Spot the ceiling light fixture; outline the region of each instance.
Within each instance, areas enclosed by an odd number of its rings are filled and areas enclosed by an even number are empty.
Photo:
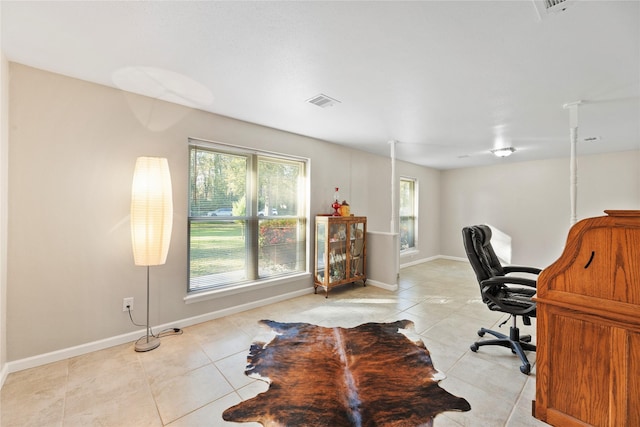
[[[491,150],[491,153],[495,155],[497,157],[501,157],[501,158],[510,156],[510,155],[517,150],[513,147],[503,147],[505,148],[500,148]]]

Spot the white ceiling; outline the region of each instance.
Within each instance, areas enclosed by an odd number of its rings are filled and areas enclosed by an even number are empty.
[[[598,142],[578,142],[578,154],[640,149],[640,1],[567,1],[566,10],[540,19],[533,0],[508,1],[347,1],[105,2],[1,2],[3,52],[9,60],[74,77],[184,104],[208,111],[389,156],[389,140],[397,140],[397,158],[440,169],[569,156],[569,111],[562,105],[582,99],[579,109],[579,137],[602,137]],[[305,101],[321,92],[341,102],[323,109]],[[517,151],[507,159],[495,159],[488,151],[496,146],[514,146]]]

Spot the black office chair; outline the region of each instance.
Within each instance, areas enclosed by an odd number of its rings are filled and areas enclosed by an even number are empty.
[[[488,333],[497,339],[478,341],[471,345],[471,350],[476,352],[480,346],[495,345],[511,348],[512,352],[518,355],[522,363],[521,372],[529,375],[531,366],[523,350],[536,351],[536,346],[531,343],[531,335],[521,335],[517,326],[517,317],[522,316],[524,325],[531,325],[530,317],[536,317],[536,305],[532,298],[536,291],[536,280],[530,277],[524,277],[512,276],[511,273],[529,273],[537,275],[542,271],[535,267],[513,266],[502,266],[495,253],[490,242],[492,234],[491,229],[486,225],[476,225],[462,228],[464,246],[467,256],[479,283],[483,302],[492,310],[510,314],[512,321],[509,336],[492,330],[481,328],[477,333],[481,337]],[[504,325],[509,319],[499,325]]]

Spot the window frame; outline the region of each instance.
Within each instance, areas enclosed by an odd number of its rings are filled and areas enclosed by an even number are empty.
[[[309,206],[310,189],[309,181],[310,159],[298,156],[277,153],[218,142],[207,141],[189,137],[188,143],[187,216],[187,277],[185,302],[193,302],[218,296],[224,296],[254,290],[295,280],[309,275],[310,257],[309,238],[310,229]],[[198,215],[192,215],[192,149],[197,149],[225,155],[246,157],[247,161],[246,168],[245,215],[229,218],[244,221],[243,226],[249,241],[245,240],[245,250],[243,262],[256,264],[247,268],[256,272],[256,276],[224,284],[204,286],[192,290],[192,271],[191,246],[192,224],[207,221],[200,211]],[[259,222],[269,220],[260,215],[257,188],[259,160],[271,160],[284,163],[288,162],[300,164],[302,168],[300,178],[304,181],[297,189],[298,206],[296,215],[282,215],[277,218],[296,219],[298,226],[298,232],[304,238],[297,241],[299,270],[263,277],[257,276],[260,250],[258,243]]]
[[[419,190],[419,184],[417,178],[406,176],[400,176],[398,183],[399,192],[398,215],[398,223],[400,255],[403,255],[416,252],[418,251],[418,222]],[[402,215],[402,211],[403,207],[402,203],[403,199],[401,192],[402,184],[404,182],[408,182],[412,183],[413,191],[412,198],[412,210],[411,215]],[[402,247],[402,223],[404,217],[412,218],[413,226],[413,246],[410,246],[404,249]]]

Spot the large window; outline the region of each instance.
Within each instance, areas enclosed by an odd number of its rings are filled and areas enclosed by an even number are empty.
[[[192,144],[190,148],[189,235],[189,292],[238,286],[273,277],[300,273],[306,271],[306,161],[225,147]]]
[[[400,197],[400,248],[401,252],[416,249],[417,213],[417,183],[415,179],[407,178],[400,178],[400,189],[399,193]]]

